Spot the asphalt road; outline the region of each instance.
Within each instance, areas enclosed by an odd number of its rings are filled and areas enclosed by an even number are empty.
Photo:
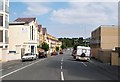
[[[100,64],[93,61],[91,60],[90,62],[78,61],[76,61],[72,58],[71,53],[70,51],[65,51],[63,55],[59,55],[43,59],[38,59],[34,61],[30,61],[24,62],[19,61],[18,63],[8,66],[3,66],[2,72],[2,76],[0,78],[3,80],[63,80],[61,81],[68,80],[118,80],[118,77],[114,74],[112,74],[96,65],[96,64]]]

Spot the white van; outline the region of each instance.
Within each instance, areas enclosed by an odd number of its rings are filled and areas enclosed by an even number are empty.
[[[75,55],[74,53],[74,57],[77,61],[77,59],[82,60],[90,60],[90,47],[81,46],[77,46],[77,49]]]

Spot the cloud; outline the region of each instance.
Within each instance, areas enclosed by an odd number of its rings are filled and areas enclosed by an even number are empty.
[[[68,8],[56,10],[53,11],[51,16],[51,20],[54,21],[55,21],[62,24],[97,24],[95,25],[104,24],[109,24],[116,23],[117,21],[117,16],[118,18],[117,11],[117,3],[102,3],[98,2],[100,3],[84,2],[78,3],[73,2],[69,3],[70,5],[70,7]]]
[[[10,2],[119,2],[119,0],[10,0]]]
[[[16,12],[13,12],[14,15],[16,15]]]
[[[44,3],[40,3],[32,2],[34,3],[28,2],[24,3],[28,5],[26,6],[28,6],[26,12],[25,10],[24,15],[30,16],[34,16],[32,15],[37,16],[43,15],[49,13],[52,9],[47,6],[48,5]]]

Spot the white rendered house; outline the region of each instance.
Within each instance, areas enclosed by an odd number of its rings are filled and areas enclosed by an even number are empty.
[[[21,56],[25,53],[33,53],[37,54],[37,41],[38,43],[37,38],[38,34],[37,27],[38,29],[37,20],[36,18],[20,18],[16,19],[13,23],[12,21],[9,25],[9,36],[10,34],[9,40],[10,44],[9,45],[9,53],[17,53],[21,54]]]

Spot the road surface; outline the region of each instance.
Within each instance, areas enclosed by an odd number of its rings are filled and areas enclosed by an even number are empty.
[[[17,63],[10,66],[3,66],[2,72],[2,76],[0,77],[3,81],[6,80],[62,80],[60,81],[69,80],[118,80],[118,76],[117,78],[116,74],[112,74],[109,72],[99,67],[97,64],[100,64],[104,66],[103,64],[99,63],[96,62],[92,60],[88,62],[80,61],[76,61],[72,58],[70,49],[69,51],[65,51],[63,55],[59,55],[47,58],[42,59],[38,59],[34,61],[20,62]]]

